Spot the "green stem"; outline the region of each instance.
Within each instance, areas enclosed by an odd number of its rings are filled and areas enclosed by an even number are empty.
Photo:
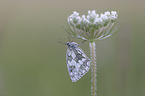
[[[91,92],[92,96],[97,96],[96,91],[97,90],[96,85],[97,80],[96,79],[97,74],[96,73],[96,47],[95,42],[91,42],[90,45],[91,59],[92,63],[91,61],[91,69],[92,75],[91,73],[92,78],[91,81],[92,83],[91,88]]]

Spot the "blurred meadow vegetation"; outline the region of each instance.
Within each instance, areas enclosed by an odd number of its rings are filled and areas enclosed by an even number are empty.
[[[90,96],[90,78],[91,72],[85,75],[82,79],[75,83],[71,82],[67,69],[65,56],[67,47],[57,42],[61,39],[65,42],[69,41],[63,28],[67,25],[67,18],[74,10],[80,13],[85,14],[89,10],[96,10],[100,13],[113,10],[119,12],[119,22],[121,26],[120,31],[110,38],[100,41],[96,42],[97,50],[97,80],[98,78],[97,85],[98,87],[97,92],[98,96],[145,96],[145,74],[145,49],[145,37],[145,29],[144,25],[145,19],[145,0],[78,0],[0,0],[0,96]],[[84,43],[81,47],[88,56],[89,57],[89,43]],[[82,42],[79,40],[73,40],[79,43]]]

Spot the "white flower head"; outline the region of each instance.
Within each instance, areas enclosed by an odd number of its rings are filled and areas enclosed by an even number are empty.
[[[111,11],[110,19],[114,21],[115,20],[116,20],[118,16],[116,11]]]
[[[74,11],[73,14],[70,15],[67,19],[68,19],[68,23],[72,30],[68,33],[73,37],[80,38],[86,40],[95,40],[93,39],[97,40],[101,38],[103,39],[108,37],[112,35],[113,31],[114,32],[116,32],[116,28],[112,27],[117,25],[115,25],[115,20],[116,20],[118,16],[116,11],[110,11],[112,12],[107,11],[103,13],[99,14],[97,14],[95,10],[88,10],[88,14],[86,15],[84,15],[80,16],[78,12]],[[98,34],[103,34],[101,35],[93,35],[95,36],[91,35],[94,34],[94,32],[97,32],[100,30],[102,32]],[[105,33],[105,37],[104,34],[104,32],[106,32],[106,30],[110,31],[110,29],[111,28],[114,28],[114,30],[112,30],[111,29],[112,33]],[[86,34],[82,33],[84,32],[89,32]],[[104,27],[106,29],[101,29]],[[96,37],[98,36],[103,36],[101,37]],[[91,36],[93,36],[94,37],[90,37]],[[109,28],[107,27],[111,27]],[[96,34],[98,33],[95,33]],[[86,36],[87,35],[89,36]]]

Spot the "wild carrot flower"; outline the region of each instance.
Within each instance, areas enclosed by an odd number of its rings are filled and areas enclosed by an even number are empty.
[[[111,36],[117,31],[117,27],[116,25],[117,23],[115,22],[118,16],[117,12],[115,11],[110,11],[112,12],[107,11],[103,13],[99,14],[97,14],[95,10],[89,11],[91,10],[89,10],[87,15],[84,15],[80,16],[78,12],[74,11],[73,14],[72,14],[67,18],[69,26],[69,28],[67,30],[68,35],[72,37],[81,39],[89,41],[93,42],[91,41],[101,40],[107,38]]]
[[[107,11],[103,13],[99,14],[94,10],[91,11],[89,10],[87,15],[83,15],[81,16],[78,12],[74,11],[73,14],[72,14],[67,18],[69,27],[66,30],[66,31],[70,37],[81,39],[86,41],[90,42],[91,62],[92,80],[91,78],[92,83],[91,90],[92,96],[97,96],[96,91],[97,90],[96,86],[97,78],[96,80],[97,73],[96,75],[97,70],[96,63],[96,48],[95,41],[100,40],[102,40],[111,36],[116,32],[118,31],[117,21],[118,15],[116,11],[110,11],[112,12]]]

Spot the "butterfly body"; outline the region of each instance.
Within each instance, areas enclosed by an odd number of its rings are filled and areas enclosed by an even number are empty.
[[[68,41],[66,44],[68,48],[67,51],[66,55],[67,65],[68,70],[70,77],[72,81],[72,82],[76,82],[77,81],[89,71],[90,67],[90,60],[78,45],[77,43],[73,42],[69,43]]]

